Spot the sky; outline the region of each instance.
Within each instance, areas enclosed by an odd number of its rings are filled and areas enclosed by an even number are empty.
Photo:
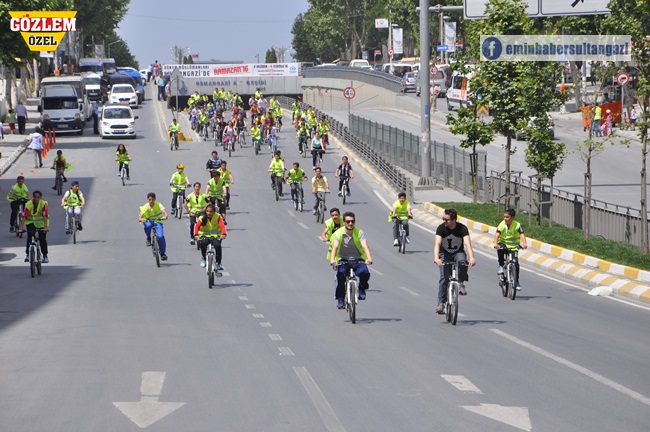
[[[308,0],[237,0],[233,1],[219,0],[131,0],[128,12],[117,30],[118,35],[127,42],[131,52],[143,69],[156,60],[163,64],[171,62],[171,46],[178,46],[190,49],[192,54],[199,54],[199,61],[214,59],[225,61],[242,61],[248,63],[256,63],[258,53],[260,62],[264,62],[266,51],[273,46],[286,48],[291,46],[293,37],[291,31],[295,16],[308,10]],[[290,55],[285,55],[285,61],[291,61]]]

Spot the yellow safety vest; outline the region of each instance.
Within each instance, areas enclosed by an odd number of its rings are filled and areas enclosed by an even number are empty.
[[[220,237],[222,234],[221,228],[218,220],[222,217],[218,214],[214,214],[211,221],[207,216],[201,217],[201,225],[199,229],[199,236],[202,237],[211,237],[209,238]]]
[[[163,215],[159,204],[156,200],[152,208],[148,203],[140,207],[140,211],[142,219],[153,221],[160,220],[160,223],[163,223],[161,219]]]
[[[80,207],[81,205],[81,197],[80,199],[81,190],[76,193],[71,190],[73,189],[70,189],[69,193],[64,205],[64,208],[75,207]]]
[[[44,208],[48,204],[46,200],[41,199],[38,204],[38,207],[34,211],[34,203],[32,199],[28,201],[25,206],[26,210],[28,210],[29,215],[25,222],[26,225],[33,224],[37,228],[44,228],[45,217],[43,215]]]
[[[207,206],[207,198],[205,194],[201,193],[200,192],[198,197],[193,193],[188,196],[187,198],[189,211],[196,214],[197,213]]]
[[[354,226],[353,230],[352,237],[355,244],[360,253],[363,260],[367,259],[365,252],[361,244],[360,237],[360,229]],[[338,261],[340,250],[342,245],[343,237],[345,234],[345,227],[341,227],[332,235],[331,239],[338,238],[338,247],[335,253],[335,257]]]

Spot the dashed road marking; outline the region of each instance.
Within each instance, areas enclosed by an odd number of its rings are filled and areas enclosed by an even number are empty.
[[[247,301],[249,300],[247,296],[238,296],[239,300],[243,301]]]
[[[295,355],[292,350],[288,347],[278,347],[278,349],[280,353],[280,355],[287,356],[293,356]]]
[[[268,328],[272,327],[271,323],[269,322],[260,322],[261,327]]]
[[[264,315],[263,314],[256,313],[252,315],[254,318],[264,318]]]
[[[413,291],[406,287],[400,286],[399,288],[410,294],[414,296],[419,296],[421,295]]]
[[[371,271],[381,276],[384,276],[384,274],[378,270],[375,269],[371,267],[368,267],[370,271]]]
[[[465,392],[471,393],[482,394],[481,390],[477,387],[468,379],[464,376],[460,375],[441,375],[442,378],[455,387],[459,390]]]
[[[255,309],[255,305],[251,304],[247,304],[244,306],[248,309]]]
[[[305,224],[301,222],[296,223],[303,228],[303,229],[308,230],[311,228]]]
[[[274,341],[281,341],[282,339],[281,335],[277,334],[268,334],[269,338]]]
[[[305,367],[293,367],[294,370],[297,375],[320,416],[328,432],[346,432],[345,428],[333,410],[333,409],[316,383]]]

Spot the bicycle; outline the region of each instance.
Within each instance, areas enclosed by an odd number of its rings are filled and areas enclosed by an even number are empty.
[[[21,225],[24,215],[25,204],[26,204],[28,200],[24,198],[21,198],[17,200],[19,204],[18,212],[15,219],[14,223],[12,226],[17,237],[22,238],[24,231],[21,231],[19,228]]]
[[[345,205],[347,196],[348,196],[349,184],[350,177],[346,176],[341,176],[342,181],[342,185],[340,190],[339,193],[342,198],[342,204]]]
[[[122,167],[120,171],[120,176],[122,183],[123,186],[125,186],[127,177],[127,166],[128,162],[123,162],[122,165]]]
[[[272,154],[274,154],[276,153],[278,148],[277,143],[277,136],[273,137],[269,136],[268,139],[269,144],[271,148]]]
[[[517,291],[516,285],[517,283],[516,264],[518,259],[518,250],[510,250],[506,249],[505,256],[504,270],[503,273],[499,274],[499,285],[502,291],[503,297],[508,297],[512,300],[515,300]]]
[[[316,212],[315,214],[317,223],[321,223],[321,225],[324,221],[325,212],[326,208],[325,203],[325,194],[330,192],[316,192],[317,201]]]
[[[406,246],[407,243],[406,238],[407,238],[406,231],[405,227],[401,220],[397,218],[393,218],[393,222],[395,223],[399,223],[397,241],[398,239],[398,253],[400,253],[405,254]],[[409,219],[411,219],[410,216]]]
[[[216,251],[214,246],[210,243],[207,247],[206,252],[206,267],[208,278],[208,287],[211,289],[214,285],[214,279],[215,275],[220,278],[222,275],[221,271],[217,268],[216,257]],[[199,241],[204,241],[207,239],[203,236]],[[221,240],[218,241],[221,242]]]
[[[261,149],[261,140],[259,139],[257,139],[253,141],[254,149],[255,151],[255,155],[258,155]]]
[[[291,189],[291,195],[294,205],[295,210],[302,212],[304,203],[304,191],[301,183],[291,183],[295,185],[295,187]]]
[[[176,132],[170,132],[170,150],[172,151],[176,149],[177,150],[179,149],[178,138],[178,133]]]
[[[308,148],[307,141],[307,136],[303,135],[302,134],[299,138],[299,150],[302,155],[303,155],[303,159],[307,157],[307,146]]]
[[[456,326],[459,306],[458,300],[459,296],[460,283],[458,280],[458,265],[468,265],[464,262],[450,261],[441,263],[443,266],[448,265],[452,266],[451,274],[447,282],[447,301],[444,306],[446,320]]]
[[[232,153],[232,152],[234,149],[234,137],[233,135],[229,135],[227,138],[226,142],[225,146],[226,145],[229,157],[231,157]]]
[[[77,225],[77,221],[76,216],[74,212],[74,207],[72,207],[73,211],[69,217],[69,221],[70,225],[69,226],[70,234],[72,235],[73,243],[74,244],[76,244],[76,234],[78,230]],[[67,213],[68,209],[66,209]]]
[[[237,136],[237,140],[239,141],[240,147],[241,148],[243,148],[243,146],[245,143],[245,136],[244,129],[243,127],[239,129],[239,132]]]
[[[35,277],[35,274],[41,275],[42,271],[41,265],[42,263],[42,252],[40,246],[40,234],[45,230],[41,229],[36,229],[30,243],[29,248],[28,256],[29,260],[31,277]]]
[[[152,221],[153,223],[151,231],[151,247],[152,251],[155,261],[157,267],[160,267],[161,254],[160,251],[159,240],[155,225],[161,223],[161,219],[157,219]]]
[[[320,149],[313,149],[312,152],[316,152],[315,162],[314,167],[317,168],[321,166],[323,155],[325,152],[322,148]]]
[[[189,185],[181,186],[175,185],[171,185],[176,190],[177,196],[176,201],[175,218],[182,219],[183,206],[185,199],[185,188],[189,187]]]
[[[55,185],[55,189],[57,193],[58,197],[62,195],[63,179],[63,170],[61,169],[56,169]]]
[[[273,174],[273,181],[274,187],[273,187],[275,195],[275,200],[278,201],[280,197],[283,178],[283,174]]]
[[[345,308],[349,315],[350,320],[352,324],[356,324],[356,312],[359,296],[358,279],[354,271],[354,265],[365,262],[362,260],[348,259],[350,260],[339,260],[337,265],[348,264],[348,270],[345,282]],[[333,268],[338,271],[337,267]]]

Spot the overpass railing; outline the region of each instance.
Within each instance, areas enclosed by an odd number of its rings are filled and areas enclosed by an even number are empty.
[[[398,93],[400,92],[402,87],[400,78],[390,74],[373,70],[348,67],[312,67],[303,70],[303,78],[335,79],[349,81],[361,81],[367,84],[379,87]]]
[[[342,141],[362,158],[375,168],[396,190],[406,192],[408,199],[412,200],[414,196],[413,182],[383,155],[379,153],[358,136],[350,132],[350,128],[330,117],[330,133]],[[285,96],[281,96],[277,98],[285,108],[289,109],[296,100]],[[319,118],[326,115],[318,110],[314,110]]]

